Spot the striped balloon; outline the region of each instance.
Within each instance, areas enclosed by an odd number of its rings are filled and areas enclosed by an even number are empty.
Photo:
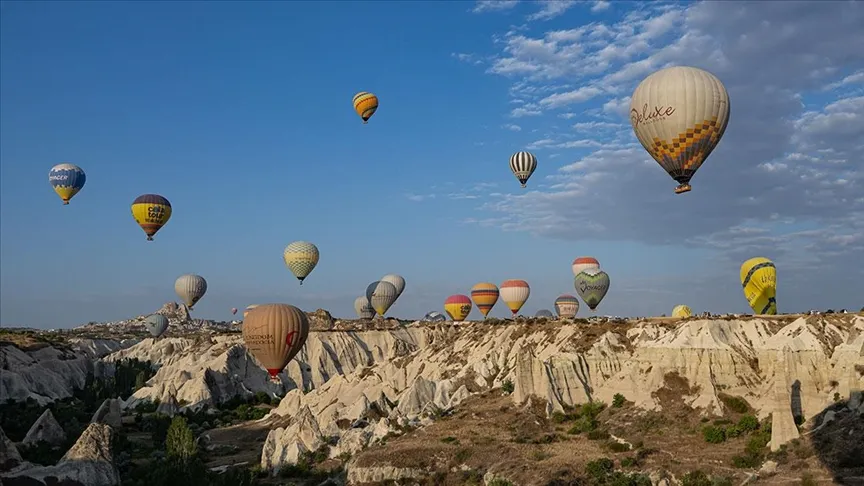
[[[574,296],[566,294],[564,294],[555,299],[555,309],[560,318],[572,318],[576,316],[580,306],[578,298]]]
[[[193,274],[185,274],[177,278],[175,282],[175,292],[190,309],[203,297],[207,290],[207,282],[203,277]]]
[[[316,266],[319,260],[319,250],[314,244],[304,241],[296,241],[289,244],[283,251],[283,259],[286,265],[302,285],[304,280],[312,271]]]
[[[367,299],[378,314],[383,317],[395,301],[397,297],[397,290],[395,286],[388,282],[377,281],[367,285],[366,294]]]
[[[355,299],[354,303],[354,307],[355,311],[360,319],[372,319],[375,315],[376,311],[372,306],[369,301],[365,296],[360,296]]]
[[[574,280],[574,285],[578,294],[593,312],[605,296],[608,291],[610,284],[610,280],[607,273],[599,269],[588,269],[579,273]]]
[[[777,280],[775,263],[764,257],[755,257],[744,262],[740,269],[740,277],[745,297],[756,314],[769,315],[777,315],[776,291]]]
[[[297,307],[285,304],[265,304],[259,306],[249,313],[243,326],[242,333],[245,346],[274,379],[295,355],[302,349],[308,337],[309,331],[309,323],[307,315]]]
[[[572,270],[574,277],[584,270],[589,269],[599,269],[600,267],[599,261],[595,257],[584,256],[582,257],[578,257],[573,261],[572,266]]]
[[[463,321],[467,318],[471,311],[472,307],[471,299],[468,296],[459,294],[449,296],[445,301],[444,306],[445,312],[450,316],[453,321]]]
[[[76,165],[68,163],[63,163],[54,166],[49,172],[49,182],[63,202],[63,205],[68,205],[70,200],[82,189],[86,181],[86,175],[84,171]]]
[[[499,298],[499,289],[495,284],[487,282],[481,282],[472,287],[470,294],[474,303],[485,318],[497,302]]]
[[[140,226],[147,236],[147,241],[152,241],[154,235],[170,220],[172,213],[172,208],[171,204],[165,197],[155,194],[144,194],[135,199],[131,206],[132,215],[138,225]]]
[[[513,316],[515,316],[530,296],[530,287],[526,281],[517,279],[515,280],[507,280],[502,283],[500,287],[500,295],[502,299],[511,311]]]
[[[371,93],[363,91],[356,94],[353,99],[353,106],[355,111],[361,118],[364,124],[368,123],[368,121],[377,110],[379,105],[379,101],[377,96]]]
[[[154,338],[160,337],[167,329],[169,325],[169,321],[164,315],[158,314],[153,314],[146,317],[144,321],[145,327]]]
[[[521,188],[525,188],[527,182],[537,167],[537,160],[535,156],[529,152],[521,151],[512,155],[509,162],[510,168],[521,184]]]

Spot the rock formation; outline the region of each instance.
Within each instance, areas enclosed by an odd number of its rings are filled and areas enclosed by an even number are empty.
[[[97,410],[92,417],[90,423],[101,423],[106,424],[117,430],[122,426],[122,400],[114,398],[116,399],[106,399]]]
[[[59,445],[66,441],[66,434],[49,409],[46,409],[40,417],[36,420],[27,433],[22,443],[27,445],[34,444],[41,442],[45,442],[52,445]]]
[[[11,470],[23,463],[23,460],[15,445],[5,434],[2,428],[0,428],[0,471],[6,471]]]
[[[10,485],[21,484],[35,485],[64,484],[92,486],[113,486],[121,484],[119,473],[113,461],[112,451],[113,431],[109,425],[95,423],[89,425],[72,447],[55,466],[39,466],[13,471],[2,476],[4,481]]]

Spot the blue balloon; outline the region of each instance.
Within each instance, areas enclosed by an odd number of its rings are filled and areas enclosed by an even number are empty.
[[[73,164],[64,163],[54,166],[49,172],[49,182],[57,194],[62,198],[64,206],[69,204],[69,200],[82,189],[86,181],[86,175],[81,168]]]
[[[158,338],[166,331],[169,325],[168,319],[164,316],[160,314],[153,314],[146,317],[144,322],[145,326],[152,336]]]

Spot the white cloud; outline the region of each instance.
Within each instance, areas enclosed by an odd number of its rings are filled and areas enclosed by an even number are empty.
[[[610,2],[602,0],[596,0],[590,10],[595,13],[601,12],[606,10],[611,6]]]
[[[404,195],[408,200],[416,202],[420,202],[436,198],[435,194],[419,194],[409,193]]]
[[[535,116],[544,129],[528,147],[546,161],[553,159],[549,151],[565,154],[557,172],[534,182],[534,190],[484,197],[480,212],[471,217],[474,224],[568,240],[619,240],[708,251],[705,265],[718,272],[729,272],[732,283],[741,260],[756,255],[770,256],[779,264],[784,289],[797,300],[812,299],[816,287],[822,300],[860,298],[864,256],[864,128],[864,34],[864,3],[836,2],[827,10],[822,2],[705,2],[687,5],[643,5],[611,22],[597,22],[536,34],[513,30],[497,37],[493,45],[502,49],[485,72],[513,80],[510,96],[521,101],[511,116]],[[691,65],[709,70],[725,82],[732,106],[729,126],[721,142],[692,181],[693,192],[674,195],[675,183],[647,153],[632,134],[628,117],[630,94],[641,79],[655,70],[672,65]],[[716,284],[692,284],[711,294],[722,294]],[[584,106],[565,113],[548,112],[577,102]],[[803,277],[797,269],[820,269]]]
[[[474,13],[478,13],[494,11],[502,11],[514,8],[519,2],[519,0],[478,0],[472,10]]]
[[[577,3],[576,0],[539,0],[539,2],[542,6],[540,10],[528,17],[528,21],[541,20],[549,20],[561,15],[571,8]]]
[[[501,127],[503,128],[512,131],[521,131],[522,129],[519,125],[513,124],[506,124]]]
[[[461,62],[466,63],[477,65],[483,64],[484,61],[475,54],[469,53],[451,53],[451,57],[455,58]]]

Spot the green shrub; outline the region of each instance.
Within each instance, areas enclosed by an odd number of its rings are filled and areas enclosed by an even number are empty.
[[[706,442],[714,444],[718,444],[724,442],[726,439],[726,432],[724,428],[715,426],[705,426],[702,430],[703,437]]]
[[[718,397],[728,409],[738,413],[744,413],[748,412],[751,408],[748,402],[744,399],[740,397],[728,395],[721,393],[718,396]]]
[[[510,394],[514,392],[515,388],[515,387],[511,380],[508,379],[503,382],[502,387],[502,391],[507,394]]]
[[[686,473],[681,479],[681,486],[712,486],[712,482],[709,476],[700,470],[697,470]]]
[[[589,440],[604,440],[610,437],[609,433],[605,430],[601,429],[595,429],[588,432],[587,437]]]
[[[625,403],[626,399],[622,394],[618,393],[613,396],[613,400],[612,405],[613,407],[618,408],[622,407]]]

